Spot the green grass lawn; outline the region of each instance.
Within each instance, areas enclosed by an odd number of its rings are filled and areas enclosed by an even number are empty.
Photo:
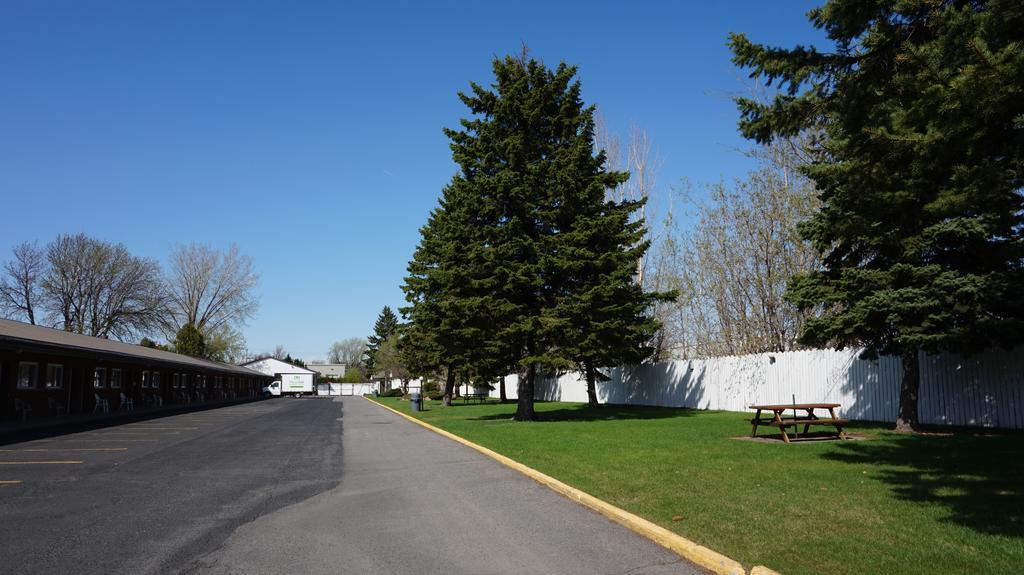
[[[1024,565],[1024,436],[956,434],[900,435],[873,424],[853,425],[850,429],[867,440],[789,444],[736,440],[749,434],[748,414],[667,408],[602,406],[594,409],[571,403],[537,403],[538,423],[511,422],[515,404],[456,405],[446,409],[437,402],[427,402],[421,419],[503,454],[751,566],[761,563],[786,575],[808,574],[963,573],[1020,573]],[[408,413],[409,402],[383,397],[382,403]]]

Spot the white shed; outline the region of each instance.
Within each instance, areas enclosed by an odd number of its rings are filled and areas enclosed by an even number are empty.
[[[287,393],[312,393],[315,389],[314,385],[317,373],[315,371],[291,364],[287,362],[270,357],[255,360],[242,364],[242,366],[274,377],[282,382],[283,387],[282,392]]]

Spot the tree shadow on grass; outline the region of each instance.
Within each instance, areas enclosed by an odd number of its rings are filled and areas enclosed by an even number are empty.
[[[879,473],[882,480],[891,486],[897,497],[918,503],[943,506],[949,513],[947,520],[978,532],[1013,537],[1024,537],[1024,436],[1019,435],[911,435],[891,436],[882,441],[842,443],[839,450],[823,454],[823,458],[850,464],[883,466]]]
[[[603,404],[596,407],[582,405],[551,410],[536,410],[536,422],[598,421],[623,420],[643,420],[688,417],[699,414],[701,410],[686,408],[674,408],[639,406],[611,405]],[[506,420],[512,417],[510,413],[486,415],[470,419],[480,421]],[[539,406],[544,402],[536,402]]]

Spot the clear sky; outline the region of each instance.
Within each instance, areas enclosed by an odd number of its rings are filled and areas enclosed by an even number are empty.
[[[173,245],[195,241],[223,248],[236,242],[260,272],[261,311],[244,330],[251,351],[269,351],[278,343],[304,359],[323,357],[332,340],[368,335],[382,305],[402,306],[401,281],[422,225],[455,168],[442,127],[454,127],[467,112],[455,95],[472,81],[489,84],[491,58],[517,52],[522,42],[550,66],[562,61],[578,65],[585,101],[597,104],[612,129],[624,135],[632,123],[649,131],[662,162],[658,183],[666,188],[686,178],[698,184],[741,176],[749,166],[739,151],[748,145],[736,133],[737,114],[728,96],[747,90],[746,74],[732,66],[725,43],[728,31],[745,31],[753,40],[784,46],[821,41],[804,16],[816,2],[755,0],[726,2],[488,2],[98,1],[0,0],[0,259],[8,259],[13,244],[78,232],[127,245],[133,253],[164,261]]]

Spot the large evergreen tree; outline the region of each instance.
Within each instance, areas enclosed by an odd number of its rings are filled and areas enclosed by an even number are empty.
[[[676,292],[645,293],[635,278],[637,262],[649,247],[649,242],[644,241],[644,221],[631,218],[643,201],[603,202],[604,191],[592,187],[580,190],[580,195],[561,203],[560,228],[564,230],[559,239],[562,268],[559,274],[561,291],[554,314],[562,324],[559,342],[574,368],[585,374],[589,405],[597,406],[596,379],[603,377],[598,368],[639,363],[650,357],[656,351],[649,345],[660,323],[651,316],[652,306],[659,301],[669,301],[678,296]]]
[[[524,56],[493,61],[495,80],[489,89],[473,83],[469,93],[459,95],[474,116],[461,122],[462,130],[446,130],[459,171],[445,191],[440,205],[421,232],[423,237],[409,268],[405,289],[411,306],[403,310],[449,374],[448,393],[455,377],[490,382],[513,368],[521,370],[515,419],[532,421],[535,383],[539,369],[559,370],[643,356],[641,341],[655,324],[643,314],[655,296],[646,296],[632,280],[637,261],[647,247],[642,241],[643,222],[630,222],[639,202],[605,202],[604,192],[627,179],[628,174],[606,171],[604,153],[594,154],[593,108],[583,105],[575,68],[561,63],[554,71]]]
[[[421,230],[421,240],[408,267],[408,275],[403,286],[409,306],[401,310],[409,321],[406,329],[403,355],[411,370],[421,375],[442,370],[446,373],[444,403],[450,405],[458,376],[467,377],[476,366],[489,364],[488,357],[492,356],[498,322],[494,315],[501,307],[492,295],[497,287],[487,253],[489,246],[485,238],[493,226],[481,197],[474,194],[464,178],[457,175],[445,189],[439,204]]]
[[[740,34],[730,37],[735,64],[753,69],[752,75],[778,84],[782,92],[768,105],[740,98],[742,133],[761,142],[813,128],[824,130],[817,161],[805,169],[820,191],[822,208],[800,230],[824,255],[823,269],[792,281],[788,296],[802,308],[817,307],[823,313],[807,322],[802,341],[815,345],[863,345],[870,354],[899,354],[904,370],[897,427],[910,430],[918,425],[919,353],[946,350],[972,352],[993,344],[1010,347],[1024,339],[1024,239],[1024,200],[1024,4],[1019,0],[962,1],[832,0],[808,14],[813,25],[826,31],[835,48],[827,53],[808,47],[781,49],[754,44]]]
[[[398,317],[389,306],[384,306],[375,323],[374,329],[374,333],[368,337],[365,359],[365,366],[370,377],[372,377],[375,368],[374,357],[374,353],[392,336],[398,333],[399,326]]]
[[[569,204],[581,205],[587,197],[603,203],[603,191],[621,182],[627,175],[606,171],[604,154],[593,154],[593,108],[583,105],[575,68],[562,63],[553,70],[524,56],[517,58],[509,57],[493,62],[495,80],[490,89],[472,83],[470,94],[459,94],[475,118],[463,121],[463,130],[449,130],[454,157],[473,192],[485,199],[497,223],[490,238],[492,264],[498,278],[496,299],[502,303],[502,330],[498,335],[524,372],[519,379],[516,420],[534,420],[534,388],[539,368],[566,369],[573,365],[572,351],[565,346],[564,336],[569,318],[558,316],[560,299],[568,296],[568,275],[575,263],[564,239],[576,223],[565,208]]]

